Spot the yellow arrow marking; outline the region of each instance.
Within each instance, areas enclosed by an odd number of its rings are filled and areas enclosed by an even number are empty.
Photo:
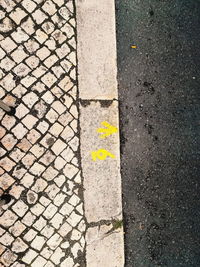
[[[108,128],[98,128],[97,131],[98,133],[102,133],[101,134],[99,137],[103,139],[117,132],[118,130],[117,128],[109,124],[109,123],[105,121],[101,123],[103,127],[104,126]]]
[[[93,161],[96,161],[98,157],[99,160],[104,160],[108,157],[115,158],[115,155],[104,149],[100,149],[97,151],[92,151],[91,154]]]

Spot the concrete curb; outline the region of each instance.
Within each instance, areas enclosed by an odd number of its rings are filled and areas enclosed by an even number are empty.
[[[88,267],[95,267],[99,266],[110,267],[120,267],[124,266],[124,248],[123,229],[120,168],[120,154],[118,100],[117,85],[116,43],[115,26],[115,5],[114,1],[100,0],[102,1],[84,0],[76,0],[77,15],[78,67],[79,97],[80,95],[80,123],[82,171],[84,182],[84,193],[85,215],[88,226],[86,234],[86,263]]]
[[[118,98],[117,87],[117,81],[116,77],[117,73],[116,56],[116,42],[115,19],[115,9],[114,0],[103,0],[99,1],[89,0],[76,0],[77,16],[78,44],[78,61],[79,83],[79,94],[81,99],[99,99],[104,100],[108,99],[110,100]]]

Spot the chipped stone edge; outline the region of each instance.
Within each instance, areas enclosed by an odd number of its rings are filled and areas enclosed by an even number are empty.
[[[116,57],[117,53],[116,48],[116,37],[115,14],[115,0],[108,1],[104,0],[99,1],[100,5],[98,4],[97,10],[95,9],[94,0],[74,0],[76,5],[77,27],[77,52],[78,70],[79,100],[79,107],[80,117],[83,110],[81,103],[82,101],[88,105],[89,104],[97,101],[109,104],[113,103],[113,101],[118,101],[117,74],[117,62]],[[99,252],[106,249],[105,253],[109,254],[108,247],[112,246],[111,250],[116,248],[116,238],[115,234],[118,233],[120,243],[116,252],[119,256],[120,260],[118,265],[116,265],[116,258],[114,259],[109,258],[109,261],[105,267],[120,267],[124,266],[125,259],[124,254],[124,234],[122,213],[121,209],[121,213],[116,216],[117,220],[122,222],[120,229],[115,229],[114,226],[115,221],[114,221],[109,218],[99,220],[99,218],[94,222],[87,223],[86,238],[86,267],[96,267],[99,262],[95,264],[90,264],[95,257],[95,255],[90,256],[87,252],[88,247],[90,246],[91,238],[94,238],[93,242],[98,242],[99,238],[95,239],[95,235],[91,236],[92,231],[96,231],[99,233],[100,239],[104,238],[104,243],[100,242],[100,244],[95,246],[98,249],[92,252],[97,254],[96,258],[99,259],[98,254],[103,254]],[[110,30],[109,43],[110,41],[109,48],[112,47],[112,52],[110,55],[111,59],[109,62],[109,66],[107,75],[106,76],[105,66],[96,73],[91,71],[94,66],[91,62],[91,58],[98,59],[99,48],[89,44],[93,42],[93,40],[88,41],[88,36],[83,34],[84,30],[91,31],[91,36],[98,36],[98,40],[101,46],[101,50],[100,54],[108,50],[108,43],[104,41],[104,37],[102,29],[93,24],[88,29],[88,14],[86,17],[86,11],[89,7],[93,14],[95,13],[98,21],[102,21],[104,9],[106,14],[110,14],[111,19],[107,21],[106,20],[107,26]],[[122,192],[121,188],[121,176],[119,170],[114,170],[116,176],[120,185],[119,192]],[[80,121],[79,120],[80,132],[80,149],[82,146],[82,132],[84,130]],[[105,82],[109,74],[111,77],[111,87],[106,88],[107,83]],[[94,81],[97,77],[97,75],[103,86],[98,86]],[[120,145],[119,136],[116,136],[116,143],[117,143],[120,155]],[[122,193],[118,197],[122,204]],[[116,160],[118,161],[118,165],[120,166],[120,156]],[[83,180],[87,179],[87,175],[83,175]],[[85,70],[89,70],[90,75],[86,74]],[[109,69],[113,69],[113,73],[109,73]],[[86,169],[88,168],[82,164],[82,168]],[[104,227],[107,231],[101,232]],[[117,113],[119,118],[119,111],[117,107]],[[91,86],[93,87],[94,93],[91,90]],[[87,86],[90,86],[89,90],[87,90]],[[86,52],[88,59],[84,54]],[[87,44],[87,53],[86,48],[85,44]],[[111,257],[115,257],[114,253]],[[88,166],[91,164],[88,161]],[[109,236],[110,241],[106,236]],[[102,62],[100,59],[100,65]],[[86,223],[87,221],[87,215],[86,217]],[[91,81],[89,80],[91,76]]]

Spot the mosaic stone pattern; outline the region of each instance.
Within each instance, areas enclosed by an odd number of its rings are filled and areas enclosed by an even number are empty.
[[[85,240],[84,235],[86,226],[83,213],[82,184],[79,155],[79,113],[77,101],[76,25],[75,5],[73,0],[0,0],[0,99],[12,106],[16,106],[16,116],[10,116],[0,109],[0,138],[1,142],[0,151],[0,194],[9,193],[12,197],[12,201],[8,204],[3,206],[0,211],[0,267],[4,266],[21,267],[25,266],[40,267],[51,267],[55,266],[66,267],[84,266]]]

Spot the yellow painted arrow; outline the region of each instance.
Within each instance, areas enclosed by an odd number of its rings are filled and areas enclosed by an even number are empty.
[[[106,128],[98,128],[97,131],[98,133],[102,133],[101,134],[99,137],[103,139],[117,132],[118,130],[117,128],[109,124],[108,122],[104,121],[100,124],[103,126],[108,127]]]

